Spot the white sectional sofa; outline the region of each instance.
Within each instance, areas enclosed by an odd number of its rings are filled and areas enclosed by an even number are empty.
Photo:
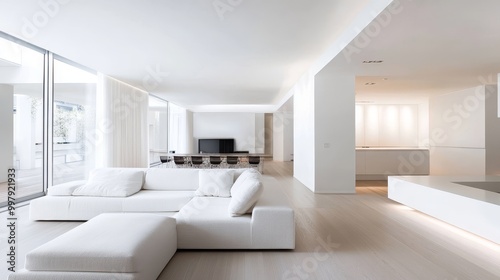
[[[254,197],[258,197],[257,203],[250,201],[248,214],[244,213],[236,214],[230,211],[237,205],[241,206],[242,201],[237,201],[235,196],[230,197],[233,192],[240,197],[248,194],[240,194],[246,187],[237,181],[244,172],[251,173],[252,171],[245,169],[221,170],[215,172],[229,172],[235,187],[238,182],[238,194],[232,187],[226,195],[223,190],[220,195],[210,196],[211,187],[203,186],[208,170],[198,169],[186,169],[154,168],[148,169],[113,168],[99,170],[100,179],[119,175],[113,185],[99,186],[102,193],[104,187],[120,189],[122,184],[126,185],[130,181],[139,180],[139,190],[131,195],[118,197],[108,193],[100,194],[81,194],[81,189],[88,185],[86,181],[76,181],[51,187],[47,196],[32,201],[30,205],[30,219],[35,220],[88,220],[102,213],[146,212],[172,216],[176,219],[178,249],[293,249],[295,245],[295,232],[294,213],[280,189],[262,185],[260,180],[255,176],[245,177],[245,183],[261,186]],[[130,177],[130,171],[136,172]],[[141,174],[138,180],[137,173]],[[89,181],[93,180],[92,174]]]

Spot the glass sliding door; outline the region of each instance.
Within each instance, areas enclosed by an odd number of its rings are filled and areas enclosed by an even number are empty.
[[[59,58],[54,58],[54,83],[53,126],[53,148],[52,159],[53,165],[52,184],[54,185],[75,180],[82,180],[86,178],[90,170],[94,168],[95,164],[95,149],[98,139],[94,138],[96,127],[96,91],[97,75],[74,65]]]
[[[0,207],[6,205],[7,193],[8,169],[15,169],[16,201],[20,201],[43,194],[44,190],[43,181],[43,121],[44,117],[43,100],[44,58],[45,54],[43,50],[17,43],[0,34],[0,161]]]

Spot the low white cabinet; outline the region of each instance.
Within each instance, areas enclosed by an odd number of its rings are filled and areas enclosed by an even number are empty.
[[[387,176],[400,175],[429,175],[429,153],[428,149],[410,148],[360,148],[356,150],[356,180],[376,180],[387,179]]]

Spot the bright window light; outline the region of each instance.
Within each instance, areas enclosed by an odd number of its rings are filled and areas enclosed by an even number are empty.
[[[22,51],[21,46],[13,42],[0,37],[0,65],[11,66],[20,66],[22,63]]]

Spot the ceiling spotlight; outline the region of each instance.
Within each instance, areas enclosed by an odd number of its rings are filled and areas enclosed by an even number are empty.
[[[373,82],[368,82],[363,85],[367,86],[371,86],[377,84]]]
[[[361,63],[368,64],[378,64],[383,62],[383,60],[366,60]]]

